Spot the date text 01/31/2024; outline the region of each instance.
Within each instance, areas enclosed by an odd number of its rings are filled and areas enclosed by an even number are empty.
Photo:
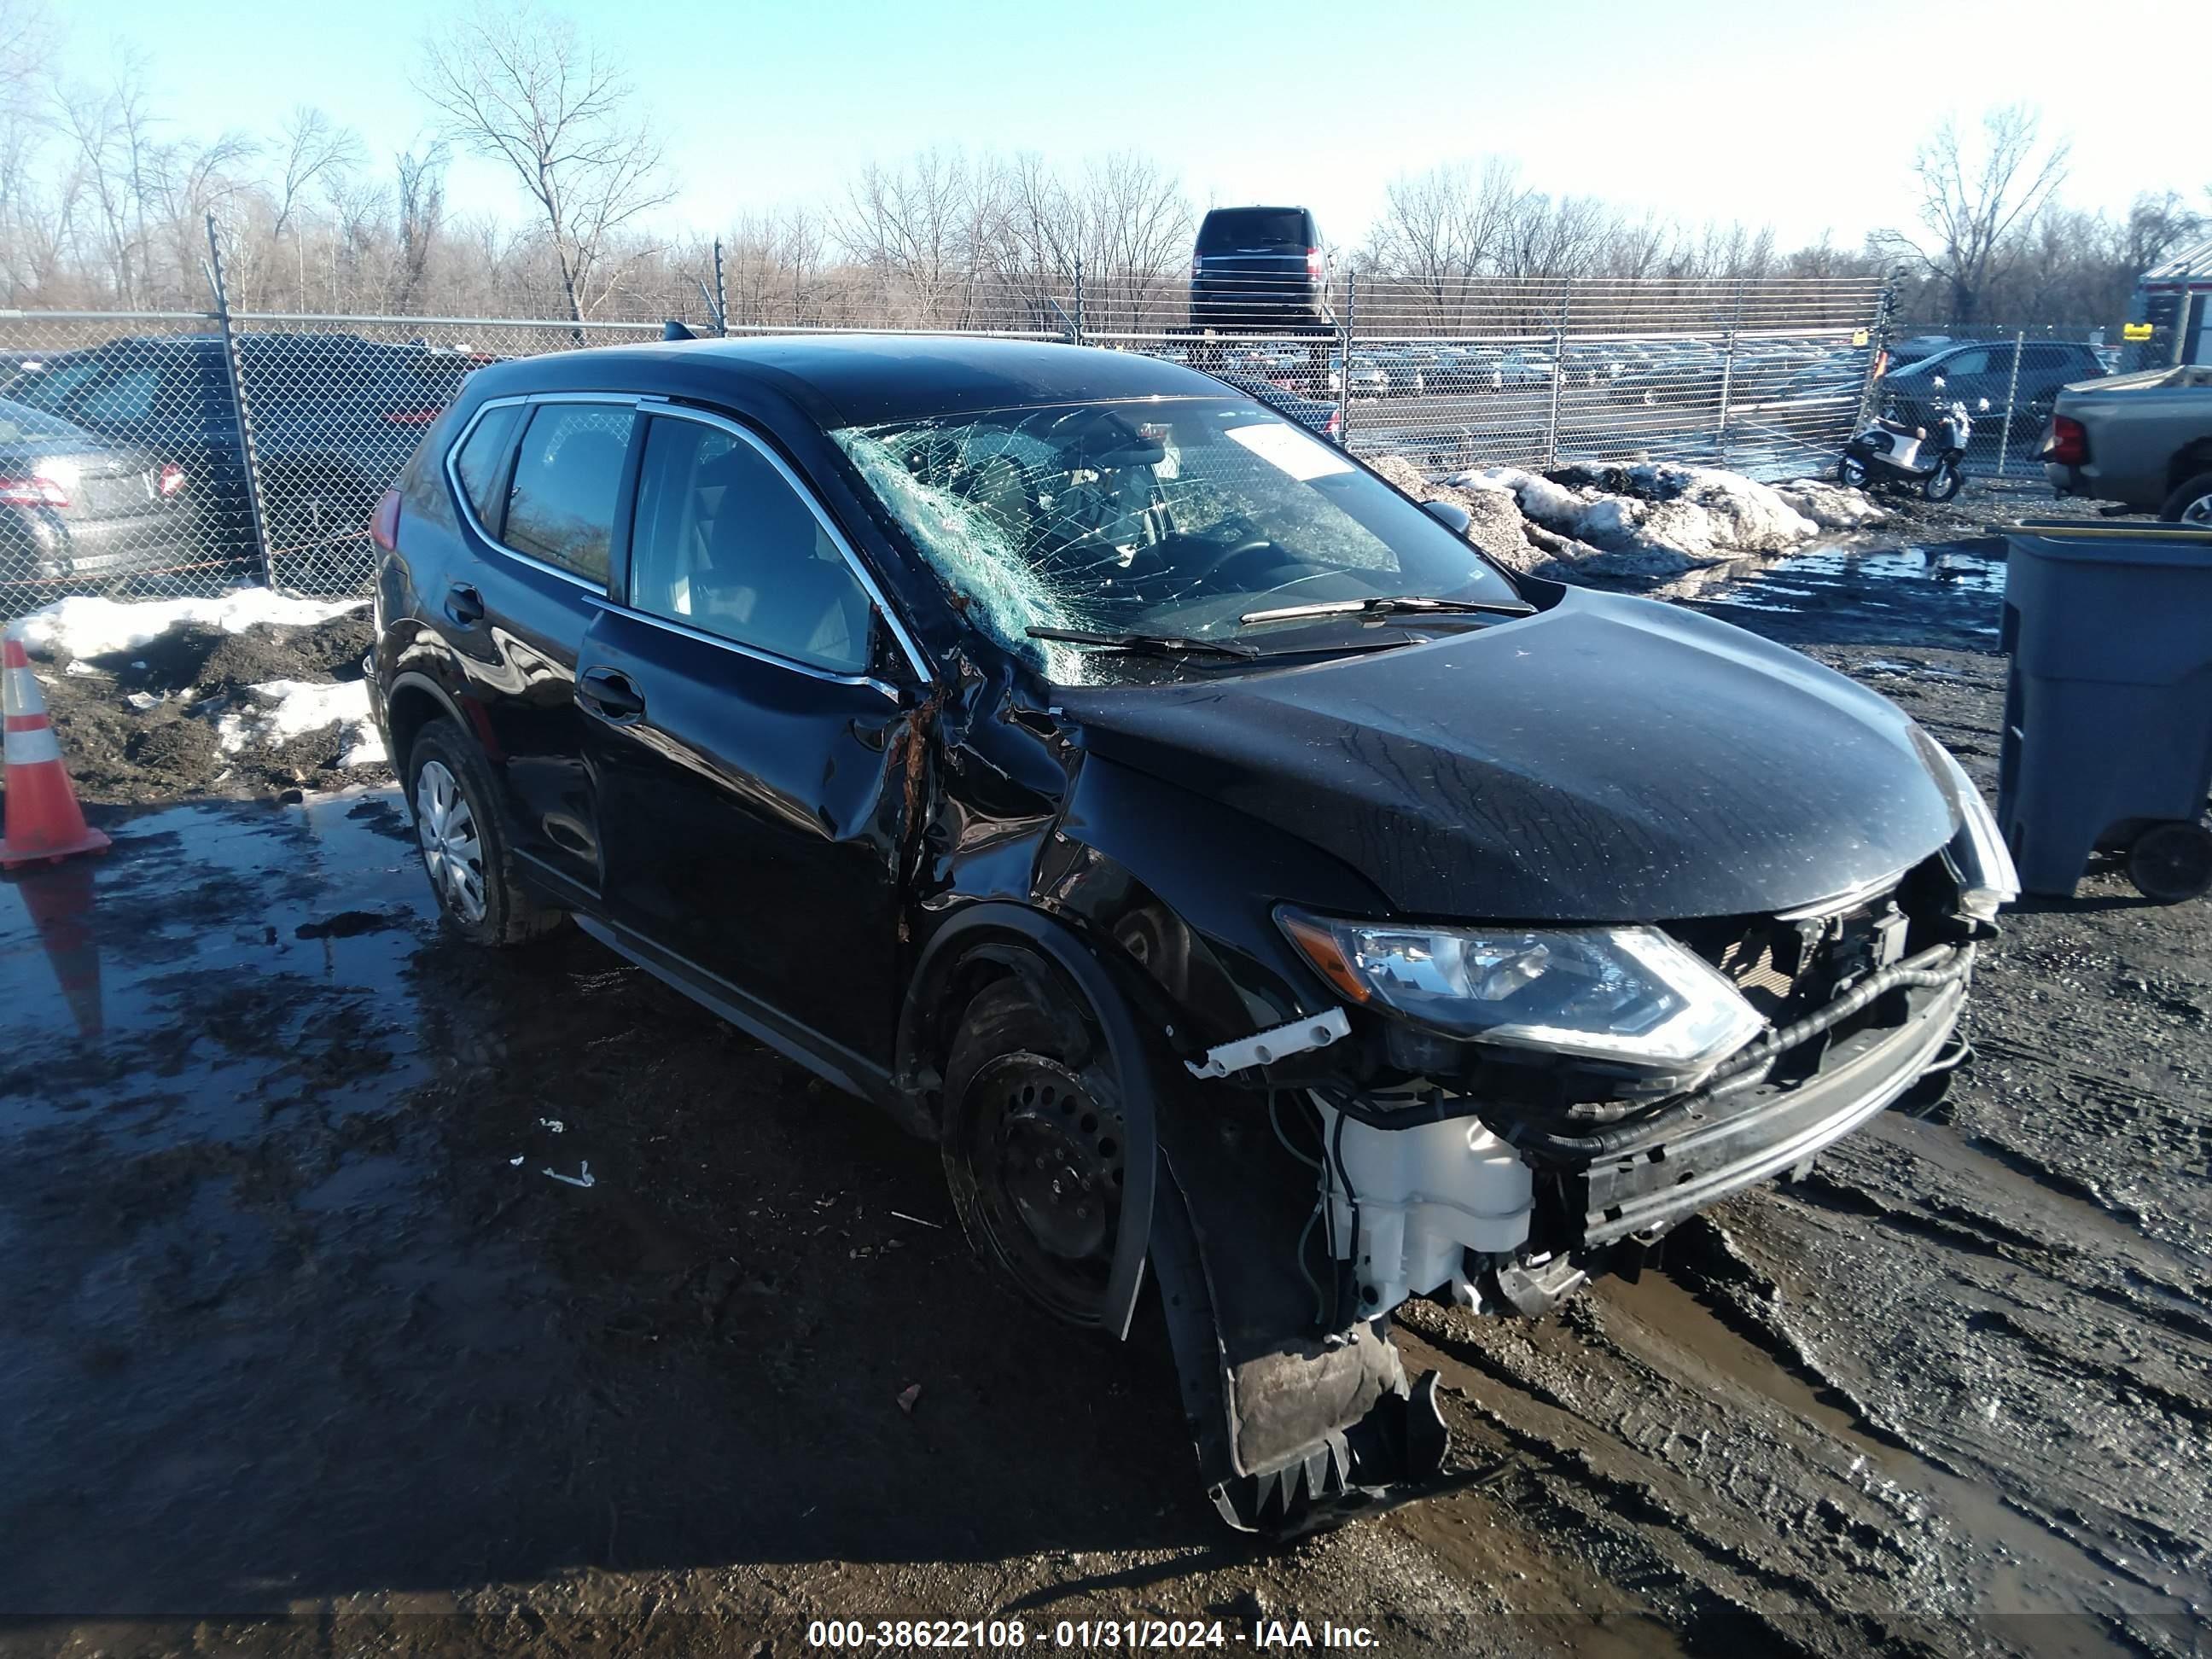
[[[1044,1649],[1160,1650],[1225,1647],[1233,1644],[1261,1650],[1366,1649],[1375,1645],[1371,1632],[1364,1626],[1340,1626],[1325,1620],[1312,1626],[1303,1620],[1256,1620],[1245,1628],[1218,1620],[1062,1620],[1031,1632],[1021,1620],[833,1620],[810,1622],[806,1638],[809,1647],[885,1650],[940,1649],[1011,1652],[1033,1644]]]

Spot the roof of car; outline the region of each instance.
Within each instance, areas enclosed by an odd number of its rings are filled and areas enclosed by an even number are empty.
[[[562,390],[657,391],[709,398],[734,381],[750,382],[797,403],[823,426],[866,425],[1003,408],[1149,398],[1235,396],[1211,377],[1169,362],[1137,354],[1026,340],[966,337],[855,334],[779,336],[592,349],[515,360],[479,370],[471,386],[487,395]]]

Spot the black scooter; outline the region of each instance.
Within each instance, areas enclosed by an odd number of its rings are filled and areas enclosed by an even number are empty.
[[[1840,483],[1852,488],[1912,488],[1931,502],[1947,502],[1957,495],[1963,483],[1962,465],[1972,424],[1963,403],[1954,402],[1934,432],[1877,416],[1852,435],[1838,463],[1836,477]]]

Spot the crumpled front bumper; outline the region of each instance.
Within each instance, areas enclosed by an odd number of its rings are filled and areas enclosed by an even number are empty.
[[[1594,1249],[1632,1236],[1662,1231],[1736,1191],[1791,1170],[1889,1106],[1942,1057],[1957,1027],[1970,979],[1963,975],[1948,984],[1907,993],[1909,1014],[1901,1024],[1864,1030],[1838,1041],[1817,1073],[1792,1085],[1768,1085],[1698,1108],[1623,1141],[1586,1165],[1559,1173],[1572,1249]]]

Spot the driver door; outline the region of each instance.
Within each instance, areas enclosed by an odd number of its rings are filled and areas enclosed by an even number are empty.
[[[875,672],[884,640],[881,600],[833,523],[789,468],[745,428],[701,411],[654,412],[644,434],[627,568],[583,641],[576,689],[601,801],[608,908],[627,945],[659,969],[847,1068],[888,1066],[896,1012],[904,824],[899,731],[913,698]]]

